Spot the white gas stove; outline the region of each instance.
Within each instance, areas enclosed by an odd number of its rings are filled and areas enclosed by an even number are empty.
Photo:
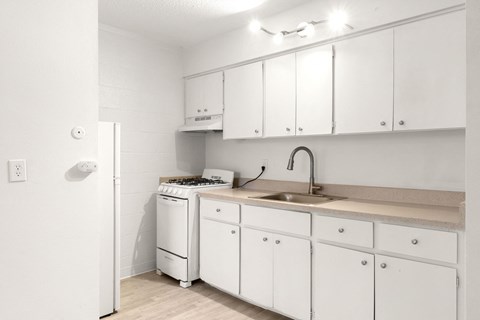
[[[166,274],[180,281],[180,285],[185,288],[191,286],[191,282],[199,278],[199,205],[198,192],[224,188],[232,188],[234,173],[230,171],[213,169],[205,169],[201,178],[173,179],[161,184],[158,189],[157,200],[157,274]]]

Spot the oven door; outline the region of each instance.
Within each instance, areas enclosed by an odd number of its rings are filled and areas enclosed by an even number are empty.
[[[157,247],[176,255],[186,258],[188,251],[188,200],[161,195],[157,195]]]

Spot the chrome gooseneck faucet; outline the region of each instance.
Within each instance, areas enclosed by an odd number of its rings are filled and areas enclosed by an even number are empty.
[[[311,150],[308,148],[304,146],[299,146],[293,150],[289,158],[288,164],[287,166],[287,170],[293,170],[294,164],[294,157],[297,152],[301,150],[305,151],[309,155],[310,161],[310,178],[309,185],[308,194],[313,194],[313,188],[318,189],[314,187],[315,182],[314,179],[314,156]]]

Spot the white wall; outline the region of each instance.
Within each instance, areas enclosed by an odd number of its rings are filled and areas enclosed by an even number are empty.
[[[202,173],[205,163],[205,140],[203,135],[193,135],[176,133],[176,128],[184,123],[183,100],[182,57],[178,49],[164,47],[156,43],[127,32],[101,25],[99,44],[100,62],[99,66],[100,86],[100,120],[120,122],[122,126],[121,143],[121,276],[124,277],[155,269],[156,209],[155,194],[160,176],[190,175]]]
[[[95,174],[81,179],[72,168],[80,159],[95,159],[97,154],[98,89],[97,2],[92,0],[53,0],[49,1],[3,0],[0,4],[0,175],[0,319],[58,319],[81,320],[98,319],[98,241],[97,186]],[[28,181],[23,183],[8,183],[7,159],[23,158],[27,160]],[[82,140],[74,140],[69,133],[76,124],[86,128],[87,136]]]
[[[268,159],[268,168],[262,178],[267,179],[308,182],[309,173],[309,161],[306,152],[299,152],[295,158],[295,166],[293,171],[286,170],[289,156],[294,148],[301,145],[311,148],[315,155],[316,179],[319,183],[360,185],[457,191],[464,191],[465,150],[464,143],[465,130],[445,131],[388,133],[356,135],[279,138],[275,139],[233,140],[223,141],[220,134],[208,134],[206,145],[206,166],[234,170],[239,177],[250,178],[258,175],[263,159]]]
[[[357,0],[348,2],[333,0],[312,0],[300,6],[276,15],[261,20],[262,24],[268,29],[275,32],[282,30],[292,30],[302,21],[320,20],[326,18],[333,9],[344,7],[350,18],[350,24],[355,28],[352,32],[359,31],[442,9],[466,2],[461,0]],[[335,37],[325,25],[317,25],[315,37],[304,39],[294,36],[285,39],[282,45],[273,44],[271,37],[263,33],[256,34],[249,31],[247,21],[245,27],[221,35],[189,48],[185,50],[185,75],[190,75],[279,52]]]
[[[478,298],[480,294],[480,211],[480,97],[480,0],[468,0],[467,5],[467,123],[466,146],[466,192],[466,256],[466,261],[467,281],[465,281],[467,288],[467,320],[474,320],[480,319],[480,306]]]

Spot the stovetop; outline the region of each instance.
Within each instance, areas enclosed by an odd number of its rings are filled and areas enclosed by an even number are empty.
[[[161,183],[158,189],[158,193],[162,195],[168,195],[181,198],[187,198],[199,191],[204,190],[220,188],[231,188],[232,186],[234,176],[234,172],[225,170],[213,169],[205,169],[203,173],[202,177],[171,179],[167,182]]]
[[[187,186],[200,186],[217,185],[228,184],[228,183],[220,179],[197,178],[183,178],[181,179],[170,179],[166,184],[172,185]]]

